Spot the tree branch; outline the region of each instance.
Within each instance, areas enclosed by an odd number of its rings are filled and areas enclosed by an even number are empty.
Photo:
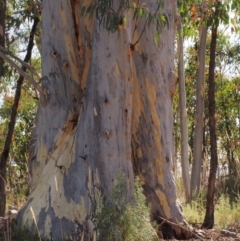
[[[0,52],[2,52],[5,56],[8,55],[19,62],[20,62],[21,65],[26,67],[27,68],[31,71],[33,75],[36,75],[39,80],[41,78],[37,72],[35,68],[26,62],[22,60],[18,57],[13,54],[12,53],[1,46],[0,47]]]
[[[16,122],[17,112],[21,95],[21,89],[23,82],[24,78],[28,79],[29,80],[30,79],[39,90],[40,92],[45,94],[45,93],[40,86],[36,84],[36,82],[29,77],[25,72],[27,68],[24,66],[21,68],[15,64],[12,60],[7,57],[0,51],[0,57],[9,62],[10,59],[10,64],[13,63],[12,67],[18,67],[16,68],[20,73],[20,75],[17,81],[16,91],[15,94],[14,101],[11,112],[10,121],[8,126],[8,130],[7,135],[5,141],[3,150],[1,154],[0,165],[0,216],[4,216],[5,212],[6,202],[6,194],[5,189],[7,178],[6,179],[7,169],[7,161],[8,159],[13,136],[15,124]],[[31,31],[27,48],[27,52],[25,57],[24,60],[25,63],[29,61],[31,58],[32,50],[34,43],[34,36],[39,20],[38,18],[35,18],[34,21]]]
[[[191,233],[193,236],[201,240],[205,240],[204,239],[200,237],[200,236],[184,226],[179,224],[175,223],[163,218],[164,217],[159,217],[163,220],[160,224],[159,227],[160,227],[165,223],[169,224],[171,226],[175,226],[179,227],[184,230]]]
[[[4,54],[1,51],[0,53],[0,57],[10,64],[13,68],[17,70],[20,75],[22,76],[32,84],[36,90],[37,90],[46,97],[47,97],[47,93],[46,90],[43,90],[40,85],[39,85],[35,82],[33,78],[32,78],[28,75],[25,73],[25,71],[20,68],[14,61],[9,58]],[[25,62],[23,61],[21,61],[21,63],[24,62],[24,66],[27,67]],[[32,70],[32,68],[29,69]]]

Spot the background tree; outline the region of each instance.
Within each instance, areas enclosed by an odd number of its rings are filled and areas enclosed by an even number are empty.
[[[208,4],[204,1],[198,2],[200,1],[191,2],[179,1],[179,9],[184,24],[183,33],[188,37],[196,37],[196,33],[199,28],[199,40],[196,44],[198,51],[197,65],[198,67],[196,76],[197,76],[196,92],[193,96],[196,103],[195,115],[195,119],[192,125],[192,129],[194,130],[194,138],[190,139],[190,146],[192,145],[191,149],[193,154],[189,156],[194,160],[189,160],[192,162],[191,183],[191,199],[195,199],[198,197],[200,186],[200,178],[203,155],[203,135],[202,137],[204,122],[203,123],[204,103],[204,88],[205,66],[206,41],[207,35],[207,29],[206,20],[209,14],[209,8]],[[184,170],[183,177],[185,183],[190,183],[190,180],[187,181],[186,175],[187,171]],[[186,159],[186,153],[182,158]],[[182,121],[185,125],[186,120]],[[188,151],[188,147],[185,151],[187,153]],[[182,116],[186,113],[183,111]],[[181,114],[181,107],[180,112]],[[186,130],[185,133],[186,136]]]
[[[189,169],[188,148],[188,127],[187,116],[186,101],[185,80],[184,68],[183,47],[183,40],[181,23],[179,23],[178,30],[178,68],[179,90],[179,102],[180,118],[181,140],[181,155],[182,173],[184,182],[185,190],[186,201],[187,203],[190,199],[190,180]]]
[[[213,228],[214,224],[214,199],[215,189],[216,177],[218,162],[217,150],[216,127],[216,121],[215,117],[216,113],[215,98],[215,68],[216,56],[217,34],[219,23],[219,13],[221,5],[219,3],[215,5],[215,11],[213,15],[212,31],[210,49],[209,75],[208,80],[209,84],[208,89],[208,93],[209,115],[209,119],[210,141],[210,149],[211,153],[210,166],[210,171],[208,185],[207,200],[206,209],[206,213],[204,221],[202,227],[207,228]]]
[[[13,154],[13,150],[10,149],[12,142],[16,143],[17,142],[19,151],[21,146],[20,141],[13,141],[14,137],[14,128],[17,118],[17,112],[19,104],[22,86],[24,78],[22,76],[18,77],[11,67],[6,64],[4,71],[4,76],[2,76],[1,87],[2,94],[5,95],[3,107],[1,109],[1,124],[3,128],[9,120],[8,129],[4,131],[6,138],[5,143],[1,144],[3,145],[1,151],[2,152],[0,166],[1,179],[0,182],[0,216],[4,216],[6,204],[6,186],[10,191],[12,187],[11,178],[7,181],[7,167],[9,174],[15,169],[17,175],[26,169],[26,163],[20,163],[20,159],[26,162],[26,157],[21,159],[21,153]],[[8,61],[7,55],[14,60],[11,60],[15,65],[14,59],[23,64],[22,69],[18,67],[21,72],[26,72],[27,66],[26,62],[30,61],[32,49],[34,44],[33,39],[38,21],[38,18],[35,18],[30,34],[29,41],[27,36],[25,39],[26,30],[25,28],[27,24],[25,21],[27,17],[33,17],[30,13],[28,9],[25,8],[24,2],[19,3],[14,1],[8,1],[6,6],[6,16],[5,20],[6,30],[4,37],[6,40],[6,44],[7,50],[1,47],[0,52],[2,58]],[[27,53],[23,62],[20,58],[14,55],[19,49],[19,45],[24,46],[26,40],[27,44]],[[5,115],[10,103],[13,105],[9,114],[10,119]],[[19,129],[22,130],[21,134],[25,133],[27,137],[28,132],[27,128],[23,127]],[[32,92],[28,86],[25,90],[25,94],[32,93]],[[14,158],[8,163],[9,153],[16,158]],[[27,122],[31,124],[32,117],[30,117]],[[12,98],[12,94],[15,89],[15,98]],[[19,8],[17,12],[14,12],[15,8]],[[15,78],[18,78],[16,86]],[[24,121],[23,119],[20,124],[23,125]],[[24,165],[23,169],[19,168]],[[24,144],[23,137],[22,139],[21,139]],[[15,100],[12,102],[9,100]],[[31,104],[30,98],[29,101]]]
[[[16,93],[15,92],[14,102],[12,107],[11,116],[8,128],[8,131],[5,142],[1,157],[0,170],[1,177],[0,182],[0,216],[4,216],[5,212],[6,202],[6,196],[5,187],[7,179],[6,180],[7,172],[7,161],[9,156],[10,148],[12,141],[13,134],[16,121],[17,111],[20,99],[21,93],[21,88],[23,83],[24,77],[20,75],[17,82]],[[33,42],[34,36],[37,26],[39,20],[36,18],[33,24],[33,26],[30,35],[29,42],[28,44],[26,57],[24,58],[24,62],[28,62],[30,59],[33,46]],[[26,66],[22,66],[22,70],[26,72]]]
[[[1,2],[0,0],[0,46],[5,47],[5,24],[6,8],[6,0],[2,0]],[[0,79],[3,75],[3,61],[4,60],[0,59]]]
[[[205,64],[206,45],[207,37],[207,22],[209,7],[205,1],[202,1],[201,6],[201,10],[197,8],[197,5],[194,6],[193,14],[197,15],[197,19],[200,19],[199,36],[198,56],[197,63],[197,73],[196,96],[196,101],[195,122],[193,148],[193,160],[191,178],[191,199],[195,199],[198,197],[200,188],[200,182],[201,168],[203,161],[203,141],[204,119],[204,92]]]

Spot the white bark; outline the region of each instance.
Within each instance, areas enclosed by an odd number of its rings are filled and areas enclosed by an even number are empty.
[[[188,202],[190,198],[190,178],[189,171],[188,148],[188,121],[186,103],[185,77],[184,70],[184,59],[183,44],[182,27],[181,23],[179,23],[178,30],[178,67],[179,89],[179,104],[180,120],[181,142],[181,160],[182,174],[185,192],[185,196],[186,202]]]
[[[205,89],[204,85],[205,73],[205,58],[206,48],[207,30],[206,26],[202,25],[200,32],[200,42],[198,50],[198,64],[197,75],[196,98],[196,105],[195,122],[194,137],[193,158],[193,162],[191,178],[191,199],[195,200],[198,196],[200,187],[200,179],[201,169],[203,154],[203,138],[204,116],[204,93]]]

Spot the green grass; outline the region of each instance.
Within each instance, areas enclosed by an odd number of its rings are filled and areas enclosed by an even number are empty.
[[[0,235],[0,241],[36,241],[40,240],[38,236],[30,233],[28,229],[26,228],[20,228],[16,226],[12,227],[9,227],[6,231],[6,232]]]
[[[240,222],[240,199],[239,199],[234,203],[231,204],[228,196],[225,195],[221,195],[216,202],[215,207],[215,211],[214,215],[215,221],[215,228],[220,230],[222,229],[226,229],[231,226],[238,226]],[[183,205],[183,210],[184,216],[189,223],[192,224],[202,224],[204,219],[205,213],[205,201],[198,199],[197,201],[190,203],[192,204]]]
[[[235,203],[230,204],[230,201],[228,196],[222,195],[218,200],[216,205],[215,216],[216,224],[217,228],[221,229],[225,229],[229,226],[232,226],[239,225],[240,221],[240,202],[239,198]]]

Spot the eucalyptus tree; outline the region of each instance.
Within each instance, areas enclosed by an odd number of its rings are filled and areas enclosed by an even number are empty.
[[[230,146],[236,146],[231,142],[231,138],[227,137],[230,135],[224,135],[228,132],[225,130],[223,130],[226,123],[229,129],[229,121],[224,121],[228,119],[224,117],[226,112],[229,108],[225,108],[225,112],[223,112],[222,106],[223,106],[222,102],[227,104],[234,97],[229,97],[227,102],[222,99],[224,95],[222,89],[225,84],[222,84],[226,78],[230,80],[233,75],[238,75],[238,65],[237,59],[239,58],[237,53],[239,48],[237,43],[236,46],[232,46],[223,39],[225,38],[229,39],[229,36],[223,36],[221,30],[219,30],[217,35],[216,64],[216,75],[218,79],[218,84],[223,87],[217,87],[218,92],[221,90],[221,97],[218,98],[217,102],[218,106],[217,111],[218,109],[217,117],[219,114],[223,117],[217,121],[217,128],[222,127],[218,131],[219,138],[218,140],[220,145],[223,146],[228,147],[228,160],[232,159],[234,158],[229,158],[230,154],[229,150],[231,150]],[[195,103],[196,97],[194,93],[196,83],[194,74],[196,70],[199,66],[199,62],[196,59],[196,55],[197,47],[192,46],[187,49],[186,60],[186,69],[187,101],[188,112],[189,130],[189,143],[192,148],[193,144],[192,135],[195,125],[192,114],[195,110]],[[203,135],[203,146],[201,146],[201,154],[204,150],[208,160],[208,152],[210,148],[209,139],[210,138],[209,129],[206,124],[208,119],[208,105],[204,109],[205,117],[203,120],[203,130],[201,134],[199,134],[201,140]],[[220,21],[225,25],[229,24],[228,12],[229,8],[225,3],[222,7],[220,17],[221,15]],[[210,24],[213,17],[212,9],[215,7],[211,7],[210,12],[204,11],[208,14],[206,19],[205,24]],[[237,20],[231,20],[231,23],[233,23],[234,29],[232,29],[232,33],[238,30]],[[200,183],[200,174],[203,169],[207,169],[199,165],[199,170],[193,178],[199,175],[199,185]],[[224,149],[226,148],[221,148],[223,149],[218,149],[219,153],[218,153],[221,157],[225,156]],[[204,58],[209,59],[209,51],[206,51]],[[208,43],[204,49],[210,49],[210,37]],[[204,74],[206,80],[208,80],[208,74],[206,70]],[[236,6],[231,10],[237,11]],[[222,76],[222,82],[219,78],[219,75]],[[226,74],[230,74],[230,77],[225,76]],[[205,93],[207,88],[202,89]],[[205,96],[204,101],[208,102]],[[198,12],[194,9],[194,13]],[[206,161],[204,165],[208,165]],[[208,170],[204,171],[208,174]],[[205,82],[205,86],[209,87],[208,86]],[[201,180],[206,183],[206,180]],[[233,91],[234,94],[237,91]],[[235,167],[234,170],[238,170]],[[229,85],[228,89],[231,87]]]
[[[238,100],[239,62],[239,43],[231,43],[228,33],[220,29],[218,33],[216,52],[216,66],[215,71],[216,85],[215,90],[217,110],[216,116],[217,140],[219,144],[218,150],[218,156],[221,160],[218,172],[218,184],[220,185],[220,180],[225,180],[222,185],[218,187],[218,192],[232,193],[233,192],[237,193],[237,182],[231,180],[238,180],[238,166],[237,162],[238,158],[238,149],[237,141],[239,132],[237,127],[239,113],[238,109]],[[195,85],[194,74],[197,68],[196,57],[197,53],[194,44],[187,48],[186,53],[186,83],[187,103],[188,109],[189,131],[190,135],[189,140],[190,145],[192,145],[191,137],[193,132],[191,131],[194,120],[193,114],[195,109]],[[206,126],[204,132],[204,149],[206,157],[203,169],[204,173],[202,175],[202,183],[206,183],[206,179],[203,175],[205,172],[208,173],[209,162],[207,160],[210,159],[210,136],[209,129],[206,124],[208,120],[208,104],[204,108],[205,118],[204,122]],[[207,49],[209,49],[211,40],[210,35],[207,42]],[[207,86],[208,76],[208,71],[205,71],[206,86]],[[208,103],[208,96],[206,93],[205,96],[204,101]],[[208,50],[206,53],[206,59],[210,58]],[[207,87],[205,91],[207,93],[208,89]]]
[[[209,85],[208,87],[209,119],[210,143],[210,154],[211,152],[208,186],[207,195],[206,212],[203,224],[202,225],[203,228],[213,228],[214,224],[214,206],[216,178],[217,171],[218,165],[217,138],[216,133],[216,115],[215,92],[215,73],[216,57],[216,53],[218,33],[219,23],[221,22],[224,24],[229,24],[229,19],[230,3],[232,6],[232,10],[236,10],[234,4],[237,2],[233,1],[229,3],[223,3],[219,1],[213,4],[213,13],[209,21],[211,25],[211,40],[210,49],[209,72],[208,81]]]
[[[203,141],[204,119],[204,94],[205,62],[206,45],[207,35],[207,27],[202,24],[200,31],[200,41],[198,49],[198,66],[197,73],[196,96],[196,102],[195,121],[193,149],[193,160],[191,178],[191,199],[195,199],[198,197],[200,188],[200,180],[201,170],[203,155]]]
[[[186,98],[185,82],[184,65],[184,60],[183,55],[184,57],[183,46],[182,26],[181,22],[178,27],[178,68],[179,90],[179,102],[180,118],[181,140],[181,155],[182,173],[185,189],[185,195],[186,201],[187,203],[190,199],[190,180],[189,169],[188,148],[188,123],[187,119]]]
[[[198,104],[198,99],[202,101],[199,102],[199,108],[197,107],[195,123],[196,124],[194,138],[194,150],[193,165],[191,183],[191,190],[192,198],[194,199],[198,196],[200,184],[200,176],[202,161],[202,152],[203,144],[202,146],[203,126],[203,121],[200,120],[203,119],[203,114],[204,98],[197,97],[197,102]],[[207,29],[206,29],[209,25],[216,26],[218,21],[221,19],[222,23],[229,24],[229,15],[230,7],[233,12],[237,12],[239,8],[239,1],[224,2],[219,1],[215,4],[214,2],[203,2],[202,9],[204,14],[202,19],[203,25],[202,25],[204,32],[205,40],[207,36]],[[213,96],[214,91],[212,89],[210,94],[208,95],[210,99],[210,104],[211,108],[209,108],[209,113],[211,116],[211,120],[214,115],[212,112],[212,107],[213,105],[211,99]],[[197,91],[197,95],[204,95],[204,81],[202,85]],[[218,20],[215,15],[216,11],[216,7],[219,3],[220,7],[220,13]],[[209,70],[209,75],[212,75],[214,78],[214,70],[212,74],[211,72],[213,68],[213,64],[211,63],[211,67]],[[217,148],[213,148],[214,145],[212,140],[211,145],[212,150]],[[198,71],[198,73],[202,72],[201,76],[204,76],[203,69],[201,70],[203,71]],[[216,165],[211,164],[214,170],[216,169]],[[212,57],[212,62],[215,61],[213,55]],[[217,157],[216,149],[215,151],[215,157]],[[206,52],[206,42],[204,47]],[[212,133],[210,140],[214,135]],[[200,69],[201,61],[199,65],[199,70]],[[213,125],[209,128],[212,129]],[[211,186],[215,186],[212,183]],[[216,171],[212,171],[213,173]],[[217,39],[217,33],[216,36]],[[199,116],[199,118],[196,117]]]
[[[210,142],[210,151],[211,155],[209,180],[208,181],[207,201],[206,206],[206,213],[202,227],[207,228],[213,228],[214,224],[214,198],[215,190],[216,176],[218,164],[217,142],[216,131],[216,120],[215,115],[216,115],[215,92],[215,75],[216,55],[217,37],[217,33],[219,25],[220,8],[221,6],[219,2],[215,6],[215,11],[213,15],[214,20],[212,24],[211,35],[210,52],[209,69],[208,84],[209,82],[208,88],[209,120]]]
[[[198,197],[200,188],[200,180],[201,170],[203,155],[203,147],[204,113],[204,95],[205,63],[206,48],[207,34],[207,19],[209,16],[209,7],[205,1],[202,1],[198,9],[196,4],[194,7],[193,14],[197,16],[195,17],[200,21],[199,32],[198,58],[197,61],[197,73],[196,96],[196,103],[194,136],[193,149],[193,160],[191,178],[191,199],[195,199]]]
[[[180,19],[178,27],[178,39],[177,43],[178,51],[178,73],[179,95],[179,103],[180,125],[180,130],[181,136],[180,134],[181,152],[181,160],[182,174],[185,192],[185,198],[187,203],[190,199],[190,177],[189,173],[190,169],[189,167],[188,150],[188,123],[186,103],[185,77],[184,64],[184,33],[182,25],[182,20],[185,20],[185,23],[188,15],[188,12],[186,8],[187,3],[182,1],[178,1],[178,7],[181,19]],[[185,8],[184,6],[185,3]]]
[[[197,78],[195,103],[194,106],[196,106],[195,113],[195,120],[192,126],[194,133],[194,141],[191,141],[192,137],[188,138],[187,115],[185,100],[184,71],[184,61],[183,57],[178,67],[179,75],[180,107],[181,129],[181,149],[182,169],[182,173],[185,187],[186,199],[188,200],[197,198],[200,186],[200,181],[201,167],[203,155],[203,147],[202,149],[203,139],[202,137],[203,129],[204,94],[204,87],[205,65],[206,42],[207,34],[206,19],[208,14],[206,1],[179,1],[179,11],[181,14],[183,29],[183,36],[197,39],[197,32],[199,31],[199,41],[197,40],[198,46],[198,50],[197,67],[198,65],[197,74],[193,78]],[[188,144],[188,139],[191,146],[193,144],[192,150],[193,156],[190,161],[192,164],[191,181],[189,175]],[[183,41],[179,38],[178,46],[181,51],[180,42],[183,46]],[[193,106],[186,106],[190,108]]]
[[[137,174],[143,182],[144,193],[151,204],[152,218],[161,223],[163,218],[175,223],[185,222],[176,199],[176,193],[172,170],[174,154],[173,149],[173,123],[172,102],[176,87],[174,81],[174,41],[178,18],[176,1],[95,1],[91,3],[87,1],[56,1],[47,0],[42,2],[42,85],[43,93],[40,98],[36,121],[36,127],[33,133],[30,153],[31,193],[26,203],[18,214],[18,222],[34,231],[36,226],[41,237],[55,240],[65,238],[88,240],[96,240],[96,228],[94,224],[94,215],[93,204],[99,194],[105,201],[120,170],[126,176],[127,196],[131,200],[134,184],[134,178]],[[162,226],[165,237],[173,236],[181,238],[190,233],[179,226],[167,222]],[[169,235],[165,226],[171,226]],[[155,33],[160,33],[160,37]]]

